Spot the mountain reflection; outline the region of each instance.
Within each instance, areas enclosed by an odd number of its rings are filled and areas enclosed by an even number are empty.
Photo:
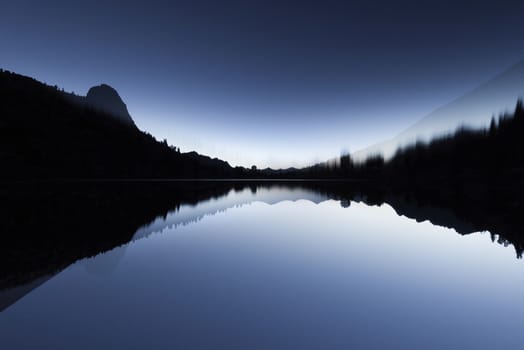
[[[452,228],[461,235],[481,231],[489,231],[493,240],[506,246],[514,245],[518,259],[524,250],[524,240],[521,234],[518,214],[522,208],[508,207],[507,203],[497,200],[497,196],[483,201],[473,200],[456,192],[446,195],[439,191],[419,193],[396,193],[364,183],[314,182],[310,181],[266,182],[201,181],[195,182],[183,182],[137,181],[133,182],[77,182],[46,184],[23,184],[0,188],[0,192],[8,205],[3,208],[0,223],[1,230],[4,234],[3,243],[0,247],[0,311],[5,308],[61,270],[78,260],[94,256],[118,247],[118,253],[104,260],[89,259],[82,262],[90,273],[101,274],[107,272],[108,267],[115,266],[125,253],[125,244],[165,229],[193,223],[207,216],[257,201],[273,204],[283,201],[308,200],[317,204],[330,199],[339,201],[343,208],[351,207],[351,202],[360,202],[372,206],[387,203],[400,215],[413,219],[419,222],[429,220],[432,224]]]

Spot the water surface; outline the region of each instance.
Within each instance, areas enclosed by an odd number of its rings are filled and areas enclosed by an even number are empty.
[[[238,188],[191,204],[183,204],[137,229],[128,243],[92,257],[79,260],[58,273],[32,282],[37,285],[0,313],[0,343],[4,349],[45,348],[51,349],[144,348],[174,349],[517,349],[522,343],[522,316],[524,312],[524,266],[511,248],[493,243],[488,232],[478,232],[463,237],[454,229],[399,215],[391,204],[372,205],[356,198],[350,201],[300,187],[278,186]]]

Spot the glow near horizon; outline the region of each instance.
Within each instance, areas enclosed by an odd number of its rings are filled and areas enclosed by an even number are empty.
[[[287,140],[282,137],[266,137],[265,142],[262,131],[257,138],[251,139],[244,133],[233,130],[224,132],[223,130],[203,129],[193,125],[180,125],[161,122],[156,123],[147,121],[144,125],[144,129],[148,130],[159,139],[167,139],[169,143],[180,147],[183,152],[196,151],[201,154],[227,161],[230,165],[249,167],[255,165],[259,168],[271,167],[276,168],[298,167],[305,166],[328,159],[339,154],[343,146],[329,145],[323,140],[317,139],[312,147],[303,147],[304,143],[297,135],[288,135]],[[304,135],[302,139],[307,139]]]
[[[0,15],[0,31],[3,35],[1,67],[83,95],[92,86],[107,83],[118,91],[140,128],[186,151],[192,150],[228,161],[232,165],[271,167],[301,166],[338,156],[342,150],[354,151],[394,136],[427,114],[487,80],[524,57],[521,40],[522,34],[521,4],[488,6],[477,4],[473,10],[470,5],[453,2],[424,3],[320,2],[294,2],[180,1],[139,3],[111,1],[101,8],[98,2],[75,4],[61,0],[41,2],[20,0],[6,3]],[[505,25],[485,25],[499,22]]]
[[[115,87],[126,104],[131,115],[140,129],[153,135],[160,141],[166,138],[170,145],[180,147],[182,152],[196,151],[201,154],[227,161],[231,166],[284,168],[307,166],[339,156],[342,151],[353,152],[393,137],[426,115],[485,81],[479,79],[464,81],[462,85],[452,86],[449,90],[436,95],[427,93],[410,100],[413,96],[405,96],[396,102],[386,98],[378,103],[379,107],[363,103],[342,107],[338,109],[328,108],[326,114],[319,111],[308,113],[304,123],[300,122],[301,111],[300,106],[291,107],[287,106],[282,110],[261,111],[247,107],[235,110],[235,106],[218,111],[182,101],[174,101],[168,96],[156,96],[157,91],[148,89],[145,96],[130,89],[128,84],[124,85],[122,81],[92,77],[78,81],[72,81],[69,76],[50,72],[43,74],[33,67],[26,66],[21,69],[7,65],[4,69],[33,77],[47,84],[58,86],[81,95],[85,95],[90,86],[106,83]],[[274,119],[276,114],[286,122],[282,126]],[[230,127],[238,123],[239,117],[244,117],[243,124],[238,127]]]
[[[249,132],[212,126],[205,126],[205,121],[214,120],[213,115],[194,115],[186,111],[155,111],[153,114],[139,108],[132,108],[133,103],[128,103],[128,107],[139,128],[150,133],[159,140],[167,139],[168,143],[181,148],[182,152],[196,151],[201,154],[227,161],[232,166],[250,167],[255,164],[258,168],[273,168],[304,167],[339,156],[344,151],[353,152],[389,138],[402,131],[427,113],[431,112],[434,107],[416,105],[403,111],[395,111],[396,118],[390,112],[390,121],[384,120],[380,128],[360,122],[344,122],[342,117],[352,112],[340,112],[338,116],[326,116],[326,120],[335,120],[324,126],[299,126],[293,130],[283,129],[275,132],[276,136],[263,134],[268,130]],[[368,113],[384,115],[384,112],[374,111]],[[400,118],[404,123],[397,123]],[[182,122],[178,123],[179,118]]]

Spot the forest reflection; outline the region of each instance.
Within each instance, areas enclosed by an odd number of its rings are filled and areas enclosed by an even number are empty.
[[[518,258],[522,257],[524,241],[520,228],[519,214],[522,210],[497,199],[496,193],[490,199],[481,201],[475,200],[457,191],[447,193],[437,189],[433,191],[397,193],[369,182],[305,181],[245,181],[133,181],[129,182],[77,182],[40,184],[34,183],[0,188],[1,194],[9,205],[2,209],[0,229],[5,234],[0,251],[0,310],[8,306],[30,290],[77,260],[96,255],[170,227],[189,224],[209,215],[256,201],[272,204],[287,200],[295,201],[303,199],[318,203],[328,200],[337,200],[343,208],[350,207],[352,202],[361,202],[369,206],[388,204],[400,215],[422,222],[427,220],[435,225],[451,228],[462,235],[480,231],[489,231],[493,241],[506,246],[513,245]]]

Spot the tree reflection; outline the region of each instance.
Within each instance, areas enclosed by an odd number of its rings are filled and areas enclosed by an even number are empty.
[[[228,208],[259,200],[272,204],[282,200],[282,196],[275,199],[262,196],[269,191],[290,196],[300,196],[318,202],[318,198],[339,200],[342,207],[349,208],[352,201],[373,205],[389,204],[397,213],[420,222],[427,220],[436,225],[452,228],[462,235],[480,231],[488,231],[493,241],[506,246],[511,245],[515,247],[517,257],[521,258],[524,251],[524,238],[521,231],[520,214],[523,208],[519,200],[513,200],[510,196],[485,189],[483,200],[471,198],[469,190],[457,188],[453,191],[443,191],[437,188],[430,190],[396,192],[386,187],[364,182],[266,182],[232,182],[225,181],[173,182],[136,181],[132,182],[102,182],[26,183],[0,187],[0,193],[7,204],[1,211],[0,230],[3,234],[3,241],[0,247],[0,290],[6,290],[25,285],[54,274],[80,259],[96,255],[148,235],[148,231],[138,234],[140,229],[157,222],[158,226],[150,229],[158,232],[165,225],[186,224],[200,220],[204,215],[213,215]],[[168,215],[177,218],[181,206],[195,206],[194,214],[184,216],[174,223],[166,221]],[[202,205],[207,201],[217,199],[217,203],[214,207]],[[241,195],[245,191],[251,195]]]

